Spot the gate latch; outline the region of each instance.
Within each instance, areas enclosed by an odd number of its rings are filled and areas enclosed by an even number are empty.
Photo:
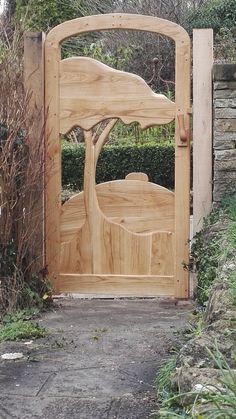
[[[189,141],[190,137],[190,134],[189,129],[185,129],[184,119],[184,115],[182,114],[181,114],[177,115],[177,116],[179,128],[179,135],[180,141],[178,145],[179,146],[185,147],[188,146]]]

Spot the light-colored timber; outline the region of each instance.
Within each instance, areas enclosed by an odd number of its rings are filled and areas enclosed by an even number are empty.
[[[59,284],[61,292],[66,293],[96,294],[103,295],[131,296],[144,297],[153,296],[174,297],[174,281],[173,276],[159,276],[153,275],[145,276],[137,275],[139,276],[125,275],[88,275],[66,274],[60,274]]]
[[[161,231],[150,233],[137,234],[130,231],[125,228],[120,224],[113,223],[104,217],[98,210],[96,226],[93,226],[93,231],[90,230],[87,221],[79,231],[78,229],[76,234],[70,236],[70,240],[62,242],[61,255],[61,266],[60,271],[64,273],[94,273],[119,274],[123,275],[127,274],[146,275],[152,274],[161,275],[174,275],[174,270],[173,233],[166,231]],[[92,234],[96,234],[99,239],[99,246],[90,246],[93,238]]]
[[[50,278],[54,288],[55,294],[60,292],[58,285],[60,261],[60,223],[61,191],[61,152],[59,136],[60,133],[59,128],[59,70],[60,52],[59,45],[53,47],[48,41],[46,36],[45,47],[45,241],[46,263]]]
[[[213,134],[212,119],[212,71],[214,59],[213,58],[213,29],[194,29],[193,32],[193,233],[194,235],[201,230],[203,223],[203,219],[210,213],[212,206],[212,160],[213,156],[212,149],[212,138]]]
[[[113,181],[96,185],[96,192],[99,206],[102,212],[108,219],[126,227],[129,231],[139,233],[158,231],[169,231],[174,232],[174,193],[158,185],[151,183],[138,180],[125,180]],[[84,192],[75,195],[65,202],[61,209],[61,242],[69,241],[72,236],[77,234],[78,230],[83,226],[86,220],[86,213],[84,201]]]
[[[138,14],[114,13],[104,14],[83,17],[64,22],[51,30],[48,34],[47,38],[52,47],[57,46],[68,38],[77,35],[95,31],[108,30],[122,29],[139,30],[155,33],[168,37],[174,40],[178,48],[182,46],[189,46],[189,36],[185,29],[173,22],[160,18]]]
[[[141,77],[136,75],[113,69],[91,58],[83,57],[75,57],[60,61],[60,133],[65,134],[75,127],[79,126],[87,131],[105,119],[110,118],[120,118],[126,125],[138,120],[142,129],[147,128],[156,124],[164,124],[169,123],[175,118],[175,104],[163,95],[154,93]]]
[[[47,249],[46,253],[50,276],[57,291],[70,292],[92,293],[126,295],[167,295],[182,298],[188,297],[188,274],[183,268],[183,262],[188,263],[189,211],[190,134],[189,129],[190,87],[190,40],[186,31],[175,23],[149,16],[122,14],[110,14],[80,18],[61,24],[48,33],[45,44],[45,88],[47,172],[46,193],[46,231]],[[112,69],[92,59],[81,57],[65,60],[60,59],[60,42],[72,36],[105,29],[123,29],[148,31],[170,37],[175,41],[176,63],[176,80],[175,103],[163,96],[154,93],[140,77]],[[122,119],[126,124],[137,120],[143,128],[156,124],[163,124],[175,119],[175,193],[148,182],[144,173],[135,177],[99,185],[95,185],[96,165],[101,149],[118,119]],[[84,192],[72,198],[60,208],[60,178],[61,174],[59,133],[65,133],[75,126],[79,126],[84,129],[86,149],[84,180]],[[92,128],[99,122],[111,119],[97,140],[93,135]]]
[[[147,174],[140,172],[133,172],[126,175],[125,179],[128,180],[139,180],[148,182],[149,179],[148,178]]]

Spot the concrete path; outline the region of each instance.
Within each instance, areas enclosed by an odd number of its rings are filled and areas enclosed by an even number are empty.
[[[51,334],[46,338],[34,341],[30,346],[22,342],[0,344],[0,353],[9,352],[24,352],[24,359],[16,361],[0,361],[0,419],[143,419],[150,418],[155,409],[155,394],[154,383],[156,374],[160,365],[167,356],[176,338],[175,332],[185,325],[189,305],[176,305],[172,302],[161,301],[157,299],[131,300],[92,300],[66,299],[57,303],[56,309],[44,315],[40,322],[51,330]]]

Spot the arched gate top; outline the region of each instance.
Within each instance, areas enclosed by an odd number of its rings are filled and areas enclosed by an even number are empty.
[[[160,18],[151,16],[134,14],[120,13],[112,13],[110,14],[88,16],[67,21],[55,27],[48,33],[46,41],[53,46],[57,46],[68,38],[78,35],[94,31],[121,29],[126,30],[136,30],[150,32],[166,36],[174,40],[176,44],[180,44],[187,45],[191,42],[188,34],[184,28],[173,22]]]

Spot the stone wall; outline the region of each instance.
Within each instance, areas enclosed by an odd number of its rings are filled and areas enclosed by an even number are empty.
[[[236,64],[216,64],[213,69],[214,81],[214,134],[213,139],[214,161],[214,176],[213,199],[213,203],[218,203],[224,195],[236,188]]]

